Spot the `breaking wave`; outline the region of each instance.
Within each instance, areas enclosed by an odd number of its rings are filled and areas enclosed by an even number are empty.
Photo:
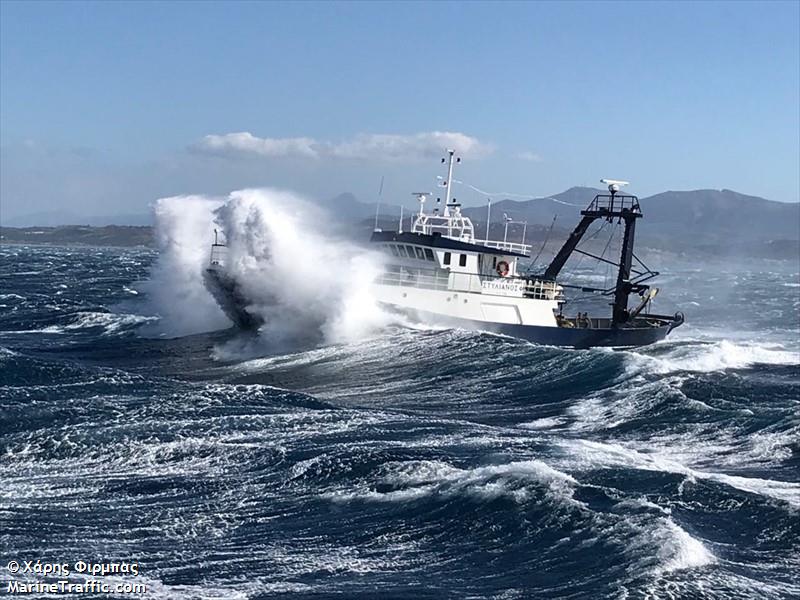
[[[708,372],[747,368],[759,364],[790,365],[800,364],[800,352],[791,351],[778,344],[769,344],[750,342],[742,342],[738,343],[727,340],[720,340],[712,342],[694,342],[690,343],[670,342],[647,349],[628,353],[636,367],[660,374],[667,374],[677,372]]]
[[[271,189],[251,189],[233,192],[226,198],[176,197],[159,200],[155,209],[160,253],[149,280],[143,286],[162,318],[157,328],[169,335],[183,335],[222,328],[231,325],[204,287],[202,273],[208,264],[211,241],[216,230],[227,245],[226,272],[235,279],[238,288],[248,303],[247,310],[259,316],[265,323],[255,344],[266,342],[271,345],[302,341],[331,343],[358,339],[391,321],[390,317],[379,309],[369,293],[369,284],[378,272],[381,256],[353,244],[326,236],[326,215],[312,204],[289,192]],[[253,344],[253,340],[239,340],[224,347],[222,355],[234,355],[243,347]]]

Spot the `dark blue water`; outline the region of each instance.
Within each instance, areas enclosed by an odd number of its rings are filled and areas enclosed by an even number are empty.
[[[277,351],[263,340],[254,347],[229,330],[170,339],[142,335],[158,326],[142,286],[155,254],[145,251],[2,247],[0,253],[0,581],[6,593],[8,560],[138,562],[148,598],[634,598],[800,598],[800,366],[798,322],[800,288],[797,265],[776,262],[675,269],[663,279],[659,310],[684,310],[688,322],[665,343],[635,351],[556,349],[477,332],[391,327],[356,342]]]

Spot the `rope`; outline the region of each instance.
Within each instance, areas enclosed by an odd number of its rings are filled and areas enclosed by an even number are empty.
[[[526,199],[531,200],[536,199],[532,194],[521,194],[506,192],[488,192],[470,184],[460,180],[452,179],[452,183],[457,183],[465,186],[483,195],[490,197],[496,197],[501,196]],[[569,203],[552,197],[544,197],[543,200],[549,200],[560,204],[575,207],[582,208],[586,205]]]
[[[554,215],[553,220],[549,229],[545,237],[545,239],[539,251],[534,259],[531,264],[531,266],[535,265],[542,253],[546,245],[549,240],[550,235],[552,231],[558,215]]]

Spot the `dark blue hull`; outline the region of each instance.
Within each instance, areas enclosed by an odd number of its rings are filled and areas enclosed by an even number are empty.
[[[582,329],[558,327],[550,327],[515,325],[491,325],[487,330],[523,339],[540,344],[579,348],[602,347],[628,347],[649,345],[664,339],[674,327],[670,325],[662,325],[654,327],[626,328]]]
[[[247,310],[248,302],[240,293],[234,280],[218,270],[208,268],[203,273],[205,287],[212,295],[225,314],[239,329],[254,330],[263,324],[261,319]]]
[[[651,315],[635,319],[630,323],[620,327],[611,327],[611,320],[606,318],[590,320],[594,326],[580,327],[541,326],[504,324],[455,318],[444,318],[437,314],[414,311],[412,315],[434,323],[444,323],[451,326],[506,335],[545,345],[571,347],[580,349],[594,347],[628,347],[645,346],[665,339],[672,330],[683,323],[683,315],[679,313],[673,316]],[[397,310],[398,307],[388,307]]]

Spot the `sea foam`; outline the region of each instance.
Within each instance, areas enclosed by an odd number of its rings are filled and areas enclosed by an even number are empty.
[[[161,320],[157,327],[158,333],[177,336],[224,328],[231,325],[204,286],[202,274],[208,263],[215,229],[228,247],[225,267],[248,303],[247,309],[264,321],[258,342],[282,343],[303,340],[315,342],[352,341],[391,321],[390,317],[379,309],[369,292],[369,286],[380,266],[380,255],[326,235],[327,215],[309,202],[289,192],[271,189],[249,189],[234,192],[222,199],[197,196],[186,196],[160,199],[156,205],[157,238],[160,254],[149,279],[143,286]],[[235,351],[235,344],[226,349]]]

